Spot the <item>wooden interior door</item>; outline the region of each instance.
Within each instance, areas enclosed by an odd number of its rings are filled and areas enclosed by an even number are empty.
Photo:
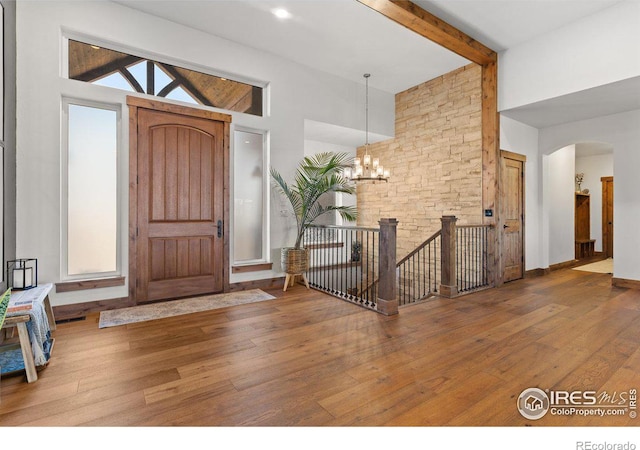
[[[502,282],[507,282],[523,278],[524,274],[524,166],[526,158],[522,155],[501,151],[500,215],[498,223],[501,247]]]
[[[219,292],[224,288],[223,278],[225,260],[224,253],[224,220],[225,216],[224,177],[225,126],[223,122],[165,111],[137,108],[137,175],[136,284],[135,295],[136,303]]]
[[[603,247],[603,255],[608,258],[613,256],[613,198],[614,192],[613,177],[601,177],[602,187],[602,225]]]

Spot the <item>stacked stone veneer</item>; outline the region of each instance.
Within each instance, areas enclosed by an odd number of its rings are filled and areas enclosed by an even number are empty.
[[[481,72],[480,66],[472,64],[407,90],[396,95],[396,135],[394,139],[370,145],[369,151],[372,157],[379,157],[382,164],[392,172],[388,183],[359,183],[357,187],[358,224],[362,226],[377,226],[379,218],[395,218],[399,221],[397,257],[401,259],[440,228],[440,218],[444,215],[456,215],[459,224],[480,224],[482,219]],[[362,146],[357,152],[361,156],[365,150]]]

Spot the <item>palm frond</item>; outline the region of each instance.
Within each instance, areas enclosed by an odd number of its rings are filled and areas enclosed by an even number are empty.
[[[342,174],[344,168],[350,164],[351,158],[347,153],[322,152],[311,156],[304,157],[299,164],[291,187],[273,167],[271,173],[274,185],[285,198],[291,203],[298,227],[295,247],[299,248],[306,229],[319,217],[331,211],[337,211],[345,220],[354,221],[357,217],[357,212],[355,207],[322,206],[319,202],[320,198],[326,193],[337,192],[349,194],[355,194],[355,189]]]

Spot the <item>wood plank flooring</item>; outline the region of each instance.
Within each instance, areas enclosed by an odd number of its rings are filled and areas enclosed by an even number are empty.
[[[23,375],[2,378],[0,396],[0,425],[5,426],[502,426],[635,426],[640,420],[626,416],[596,417],[560,416],[548,414],[537,422],[523,418],[516,408],[516,399],[525,388],[619,392],[640,388],[640,291],[611,287],[611,276],[564,269],[542,277],[516,281],[504,286],[451,300],[438,298],[401,309],[398,316],[385,317],[296,284],[285,293],[271,290],[275,300],[119,327],[98,329],[98,314],[89,315],[84,321],[59,324],[53,358],[36,383],[27,384]]]

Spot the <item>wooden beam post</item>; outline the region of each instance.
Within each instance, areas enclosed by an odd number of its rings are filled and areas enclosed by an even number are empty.
[[[491,215],[483,214],[483,223],[487,225],[497,225],[501,213],[500,204],[500,156],[499,133],[499,114],[497,108],[497,63],[493,62],[482,66],[482,158],[482,203],[483,211],[491,211]],[[501,286],[503,282],[503,275],[500,269],[502,265],[500,252],[502,241],[502,233],[497,230],[489,235],[488,258],[489,264],[487,268],[490,279],[495,286]]]
[[[357,0],[363,4],[403,26],[482,67],[482,95],[481,99],[482,119],[481,131],[482,137],[482,214],[484,224],[498,224],[500,211],[499,205],[500,191],[499,115],[497,104],[497,88],[498,60],[497,53],[456,28],[408,0]],[[503,277],[499,269],[500,258],[501,234],[496,230],[490,248],[491,253],[489,261],[493,261],[489,270],[497,286],[501,285]]]
[[[445,297],[452,298],[457,296],[458,292],[456,278],[456,224],[457,218],[454,216],[443,216],[441,219],[442,226],[441,233],[441,275],[440,294]]]
[[[380,227],[379,248],[378,286],[377,311],[385,315],[391,315],[398,314],[397,282],[396,267],[396,251],[397,227],[398,221],[394,218],[382,218],[379,222]]]

